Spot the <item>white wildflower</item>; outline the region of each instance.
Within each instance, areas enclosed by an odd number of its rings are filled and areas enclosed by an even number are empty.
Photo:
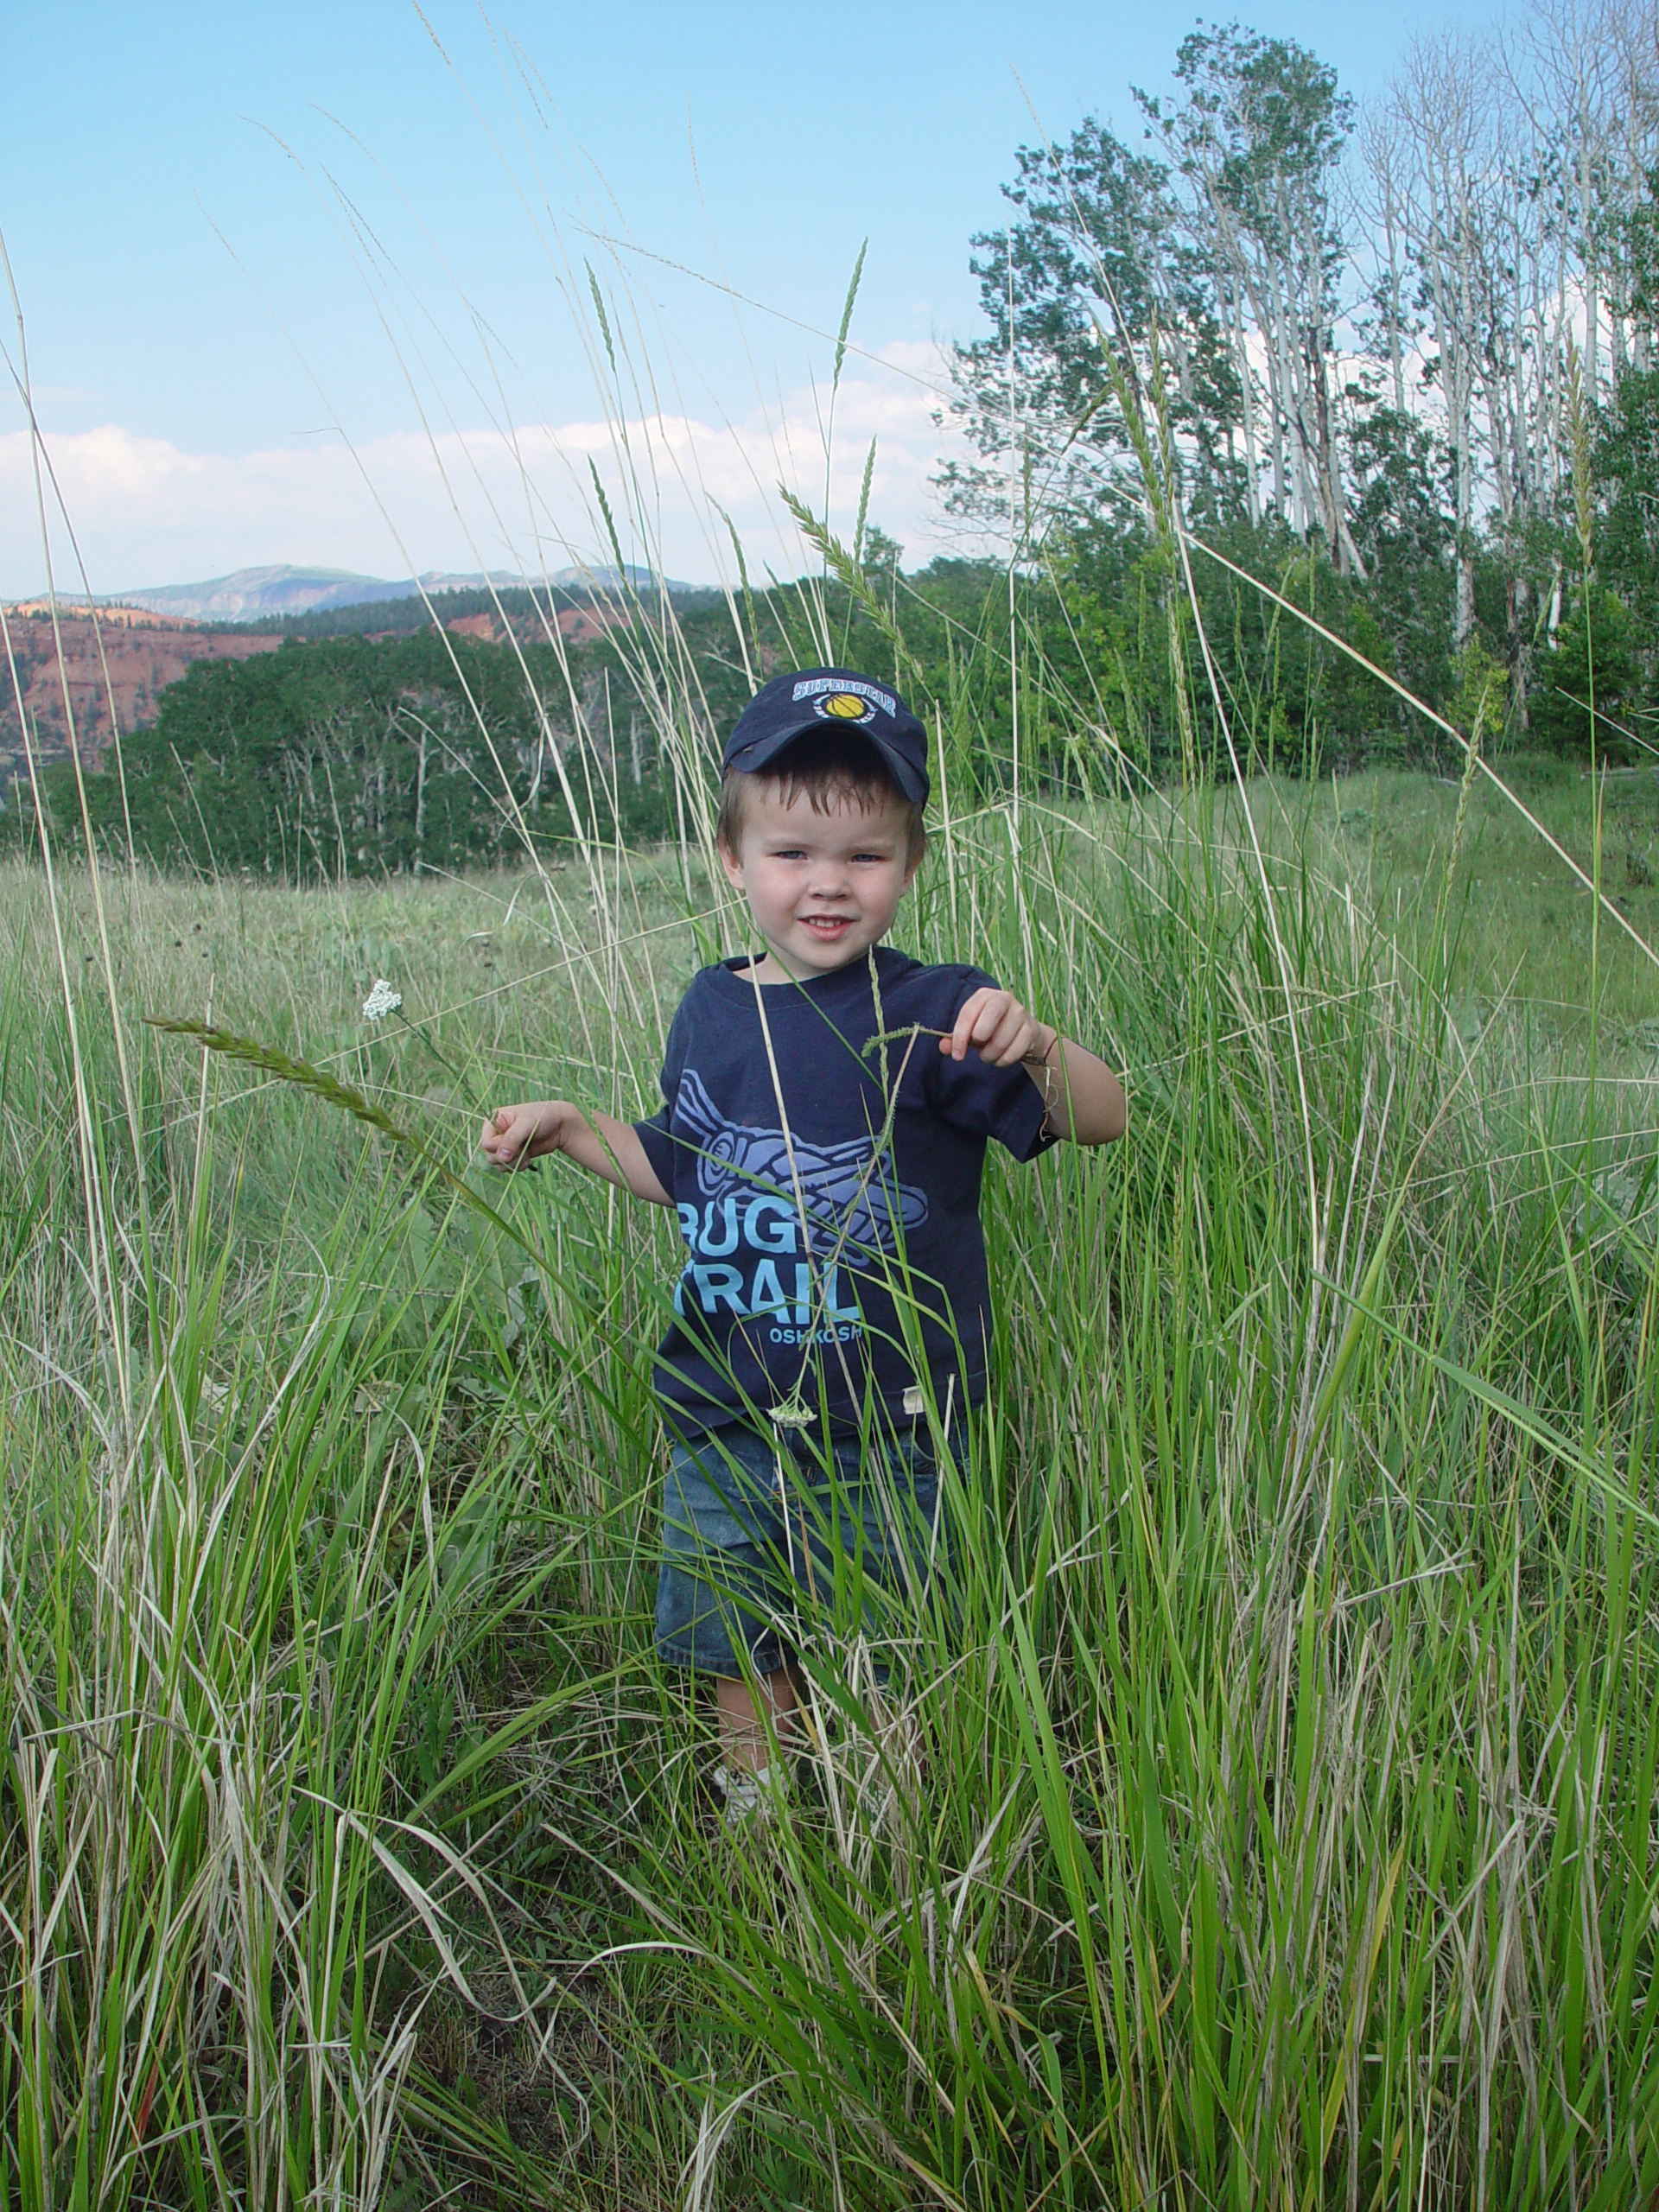
[[[387,979],[377,978],[361,1008],[363,1020],[374,1024],[400,1008],[403,1003],[402,994],[395,989]]]

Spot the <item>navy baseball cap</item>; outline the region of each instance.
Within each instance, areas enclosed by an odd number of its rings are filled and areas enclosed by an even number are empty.
[[[914,803],[925,802],[930,791],[925,728],[891,689],[861,675],[843,670],[817,668],[775,677],[757,693],[737,721],[722,753],[722,767],[753,774],[764,767],[791,741],[820,727],[856,732],[873,744],[906,797]]]

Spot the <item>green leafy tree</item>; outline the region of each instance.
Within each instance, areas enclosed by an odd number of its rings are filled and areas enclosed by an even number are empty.
[[[1553,647],[1539,658],[1530,726],[1539,740],[1560,752],[1579,758],[1589,753],[1592,728],[1590,709],[1592,697],[1598,720],[1594,732],[1599,757],[1626,750],[1613,725],[1627,721],[1639,690],[1637,626],[1620,598],[1598,577],[1587,591],[1580,590],[1558,630]]]
[[[1413,416],[1389,407],[1373,404],[1360,415],[1349,433],[1348,456],[1355,487],[1351,522],[1368,582],[1367,600],[1383,642],[1383,664],[1415,695],[1433,706],[1442,702],[1451,680],[1452,559],[1456,538],[1447,498],[1445,453],[1428,429]]]
[[[1164,164],[1128,149],[1098,118],[1089,118],[1063,146],[1018,149],[1015,181],[1003,190],[1015,214],[1007,228],[974,237],[970,263],[991,334],[957,351],[957,411],[985,465],[945,471],[946,501],[958,512],[1007,522],[1012,456],[1017,511],[1081,517],[1104,507],[1131,513],[1138,505],[1132,438],[1103,335],[1141,405],[1149,402],[1155,324],[1171,421],[1192,448],[1202,499],[1224,505],[1237,493],[1226,435],[1237,414],[1237,391],[1216,315],[1212,284],[1184,230]]]
[[[1136,96],[1184,186],[1180,221],[1219,317],[1238,400],[1247,509],[1253,522],[1271,515],[1300,535],[1317,527],[1342,572],[1363,571],[1347,519],[1332,372],[1339,283],[1348,247],[1334,193],[1337,170],[1352,124],[1352,101],[1339,90],[1335,71],[1296,41],[1264,36],[1236,25],[1198,28],[1180,42],[1174,71],[1179,91],[1168,99]]]

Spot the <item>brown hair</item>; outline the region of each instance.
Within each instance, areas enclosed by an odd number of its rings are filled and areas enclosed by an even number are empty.
[[[874,746],[855,732],[826,728],[797,736],[759,771],[747,772],[728,767],[722,778],[715,828],[716,842],[736,855],[745,824],[747,795],[753,785],[764,780],[777,785],[785,804],[806,796],[815,811],[826,814],[836,802],[850,802],[868,812],[888,796],[897,800],[906,815],[906,863],[913,868],[924,856],[927,842],[923,803],[907,798]]]

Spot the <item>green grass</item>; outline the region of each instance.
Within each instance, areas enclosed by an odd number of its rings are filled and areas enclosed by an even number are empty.
[[[690,969],[729,940],[707,875],[674,853],[559,876],[311,893],[105,880],[113,1002],[86,880],[59,886],[66,994],[39,869],[0,879],[0,1409],[6,1463],[0,1599],[9,1718],[0,1790],[0,1902],[7,1955],[0,2200],[22,2205],[364,2202],[601,2205],[1630,2205],[1656,2189],[1656,1567],[1652,982],[1601,934],[1599,1066],[1586,1080],[1587,903],[1476,793],[1449,880],[1457,790],[1370,777],[1335,790],[1253,787],[1265,883],[1236,795],[1060,816],[957,815],[899,934],[925,957],[977,958],[1125,1071],[1128,1143],[988,1175],[986,1215],[1001,1333],[993,1403],[946,1443],[963,1549],[955,1607],[906,1622],[886,1697],[830,1622],[804,1621],[823,1755],[767,1844],[735,1850],[714,1822],[710,1719],[651,1654],[657,1438],[644,1366],[677,1263],[671,1225],[570,1173],[489,1187],[541,1264],[391,1142],[296,1089],[141,1027],[163,1014],[211,1020],[327,1067],[464,1172],[481,1106],[529,1089],[648,1106],[665,1021]],[[1564,781],[1532,797],[1573,850],[1587,850],[1588,789]],[[357,1008],[384,974],[408,1017],[369,1030]]]
[[[1453,988],[1487,1000],[1516,997],[1554,1030],[1581,1041],[1587,1036],[1592,899],[1503,797],[1483,781],[1470,795],[1461,887],[1465,895],[1453,912]],[[1324,829],[1339,833],[1353,866],[1367,871],[1379,907],[1414,906],[1424,881],[1438,882],[1446,866],[1459,805],[1459,785],[1422,774],[1387,771],[1352,777],[1324,795]],[[1648,944],[1659,944],[1659,774],[1638,769],[1615,772],[1604,785],[1603,869],[1605,892]],[[1594,803],[1588,775],[1573,764],[1526,757],[1498,763],[1502,773],[1588,874],[1592,872]],[[1659,969],[1603,917],[1599,1013],[1610,1042],[1659,1049],[1659,1028],[1643,1029],[1659,1015]]]

